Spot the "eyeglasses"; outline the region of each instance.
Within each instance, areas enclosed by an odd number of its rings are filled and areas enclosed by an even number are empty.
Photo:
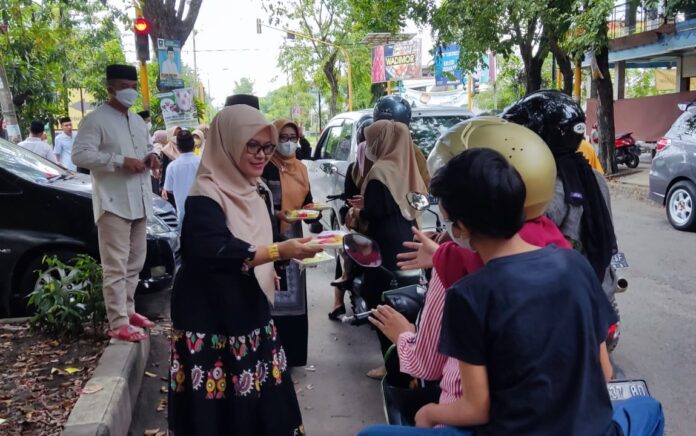
[[[279,137],[280,142],[288,142],[288,141],[292,142],[296,142],[299,140],[298,136],[294,135],[289,135],[281,134]]]
[[[277,145],[270,143],[261,144],[255,141],[249,141],[246,145],[246,151],[253,155],[258,155],[259,151],[263,151],[264,155],[268,156],[273,154]]]

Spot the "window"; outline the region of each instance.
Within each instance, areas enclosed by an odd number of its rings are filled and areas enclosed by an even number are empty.
[[[345,120],[341,126],[336,126],[329,128],[324,145],[322,159],[332,159],[336,160],[347,161],[350,155],[352,142],[353,128],[353,120]]]
[[[4,140],[0,140],[0,165],[6,170],[16,176],[26,180],[38,183],[44,183],[60,176],[69,176],[70,172],[30,151]]]
[[[413,140],[425,155],[428,156],[430,152],[434,147],[440,136],[451,127],[460,122],[471,117],[464,115],[443,115],[441,116],[426,116],[413,118],[410,125],[411,134]]]
[[[693,113],[688,110],[677,119],[669,131],[666,135],[667,137],[676,138],[692,142],[696,142],[696,118]]]

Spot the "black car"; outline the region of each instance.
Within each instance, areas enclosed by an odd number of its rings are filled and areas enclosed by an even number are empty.
[[[78,254],[87,254],[99,260],[97,230],[93,217],[91,180],[89,176],[72,172],[12,143],[0,139],[0,317],[22,316],[28,313],[26,296],[35,288],[38,276],[36,271],[42,268],[42,258],[46,255],[56,255],[65,262]],[[147,255],[144,267],[140,274],[138,292],[156,292],[171,286],[176,267],[175,256],[178,246],[176,214],[170,204],[153,194],[154,217],[147,221]]]

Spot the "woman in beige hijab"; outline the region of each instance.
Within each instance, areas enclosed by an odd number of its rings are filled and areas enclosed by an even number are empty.
[[[367,147],[365,156],[374,163],[360,184],[362,197],[348,201],[353,207],[349,214],[356,216],[367,225],[366,235],[378,243],[383,258],[382,266],[391,271],[397,270],[397,254],[404,251],[403,243],[412,240],[413,234],[411,228],[420,214],[407,203],[407,192],[428,192],[420,174],[409,130],[405,124],[387,120],[379,120],[365,129]],[[389,288],[390,277],[378,269],[366,269],[364,282],[365,298],[368,305],[373,308],[380,304],[381,294]],[[392,343],[378,332],[383,355]],[[371,377],[378,378],[383,372],[383,368],[377,368],[367,374]]]
[[[182,265],[177,275],[172,294],[171,315],[173,323],[169,391],[169,428],[175,435],[283,435],[304,434],[300,412],[280,336],[270,314],[278,282],[272,262],[296,258],[301,259],[313,256],[318,250],[306,246],[307,239],[293,239],[274,244],[269,206],[259,179],[277,144],[277,130],[256,110],[244,104],[224,109],[214,118],[206,151],[203,155],[196,179],[185,204],[186,212],[182,229]]]

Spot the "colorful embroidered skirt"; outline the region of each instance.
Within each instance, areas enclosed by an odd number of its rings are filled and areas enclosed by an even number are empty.
[[[277,335],[277,329],[271,319],[269,323],[242,336],[227,336],[207,332],[203,333],[177,330],[172,330],[169,399],[169,420],[170,434],[177,435],[304,435],[304,430],[292,380],[287,370],[287,360]]]

